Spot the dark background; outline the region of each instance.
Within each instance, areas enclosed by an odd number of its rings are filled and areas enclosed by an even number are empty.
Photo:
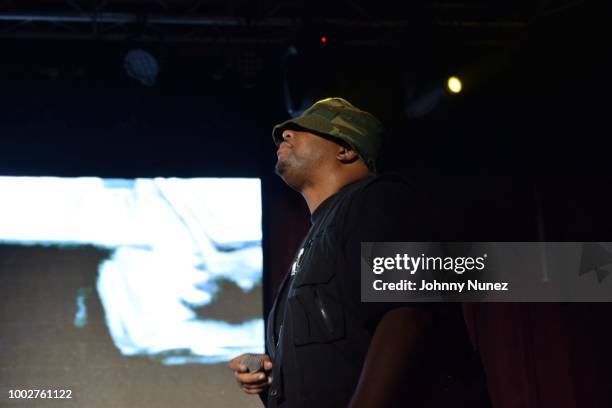
[[[557,0],[420,2],[364,1],[347,2],[199,1],[46,1],[0,1],[0,72],[0,174],[121,177],[179,176],[184,177],[222,176],[261,177],[263,185],[265,273],[264,307],[267,311],[280,280],[309,222],[301,197],[284,186],[273,173],[275,150],[270,134],[273,125],[289,117],[288,110],[325,96],[342,96],[384,121],[389,135],[382,168],[401,172],[429,191],[442,211],[445,239],[484,241],[611,241],[609,95],[610,47],[606,39],[609,7],[598,2]],[[466,304],[466,319],[485,366],[495,407],[612,407],[612,398],[606,384],[612,379],[608,304]],[[124,55],[133,48],[144,48],[156,57],[161,71],[154,86],[147,87],[125,74]],[[463,78],[464,92],[454,96],[443,91],[446,78],[453,73]],[[112,11],[120,21],[104,21]],[[286,57],[291,46],[298,54]]]

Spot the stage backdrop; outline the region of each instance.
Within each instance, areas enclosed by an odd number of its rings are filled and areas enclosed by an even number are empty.
[[[0,177],[0,380],[2,400],[12,407],[57,405],[80,407],[182,407],[259,406],[259,401],[242,394],[227,367],[227,361],[241,352],[263,352],[261,187],[259,179],[197,178],[118,179],[35,177]],[[40,390],[38,398],[27,401],[17,398],[26,396],[21,390]]]

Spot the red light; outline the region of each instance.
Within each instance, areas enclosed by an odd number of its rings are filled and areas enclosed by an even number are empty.
[[[321,42],[322,44],[326,44],[327,42],[327,38],[324,36],[321,37]]]

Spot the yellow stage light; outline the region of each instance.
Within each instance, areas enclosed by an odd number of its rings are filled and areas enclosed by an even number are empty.
[[[461,80],[457,77],[456,76],[452,76],[448,79],[447,84],[447,86],[450,92],[451,92],[456,94],[461,92],[462,88],[462,84]]]

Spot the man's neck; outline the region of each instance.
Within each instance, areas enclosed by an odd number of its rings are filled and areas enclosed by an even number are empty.
[[[338,176],[331,175],[329,176],[319,183],[315,183],[305,188],[300,192],[304,198],[311,214],[318,208],[321,203],[339,191],[345,186],[352,183],[363,179],[371,175],[368,173],[358,173],[358,174],[347,176],[348,175]]]

